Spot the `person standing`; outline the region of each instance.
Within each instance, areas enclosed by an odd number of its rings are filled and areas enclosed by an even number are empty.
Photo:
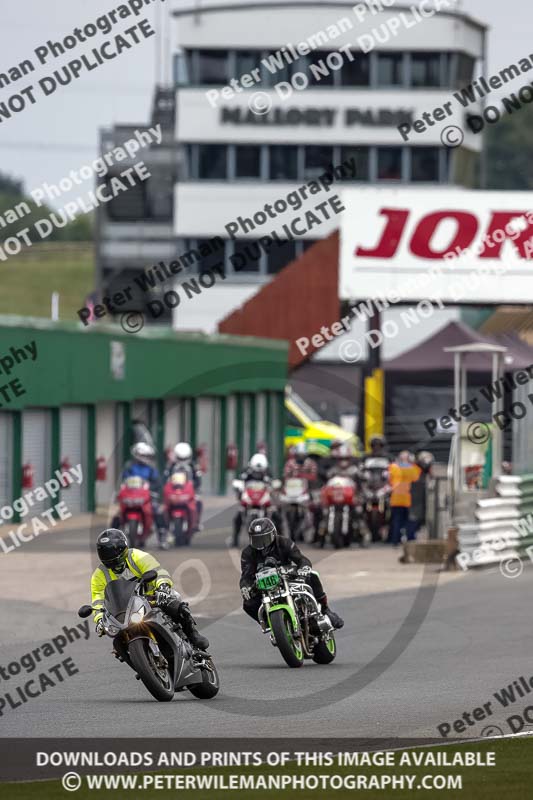
[[[402,529],[409,535],[409,510],[412,503],[411,484],[418,479],[422,471],[418,465],[412,462],[409,452],[405,450],[400,452],[396,461],[389,466],[389,480],[391,487],[390,503],[391,513],[389,532],[389,540],[395,547],[400,545]]]
[[[410,491],[411,495],[411,503],[408,516],[407,537],[408,541],[416,538],[417,533],[421,526],[425,524],[426,514],[426,504],[427,484],[434,458],[430,452],[421,450],[413,458],[416,464],[420,469],[420,473],[417,479],[412,483]]]

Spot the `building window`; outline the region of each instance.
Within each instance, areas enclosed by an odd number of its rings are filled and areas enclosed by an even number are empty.
[[[378,86],[402,86],[404,81],[403,55],[399,53],[377,53],[377,82]]]
[[[256,239],[238,239],[233,241],[233,254],[230,259],[233,266],[233,272],[252,273],[257,273],[261,271],[261,265],[263,250]]]
[[[340,157],[342,163],[354,159],[356,173],[354,177],[347,177],[343,180],[350,182],[357,181],[367,181],[370,179],[369,174],[369,147],[345,147],[341,147],[341,153]]]
[[[262,81],[266,87],[271,87],[282,81],[286,81],[290,82],[291,77],[295,71],[299,71],[298,66],[298,62],[295,62],[296,65],[287,63],[281,54],[274,52],[268,52],[264,54],[264,60],[270,65],[270,70],[262,63]]]
[[[368,86],[370,82],[369,56],[365,54],[361,54],[355,51],[350,51],[353,61],[346,59],[341,70],[341,84],[344,86]]]
[[[235,178],[240,179],[252,179],[261,177],[261,149],[259,145],[235,145]]]
[[[192,55],[190,51],[182,51],[174,56],[174,81],[177,86],[188,86],[191,82],[191,71]]]
[[[247,50],[237,50],[235,53],[235,75],[240,82],[241,77],[246,74],[250,74],[252,70],[260,68],[261,51]]]
[[[304,171],[303,180],[311,180],[316,178],[333,165],[333,148],[330,146],[323,146],[317,145],[315,146],[309,146],[305,147],[304,156]]]
[[[198,85],[225,85],[229,82],[228,77],[228,52],[225,50],[200,50],[198,53]]]
[[[199,252],[200,258],[197,265],[197,269],[198,273],[202,273],[211,270],[217,269],[219,274],[221,269],[226,273],[225,264],[225,260],[226,240],[220,239],[222,238],[217,236],[210,239],[198,239],[196,243],[196,248]]]
[[[204,180],[223,180],[227,179],[227,146],[214,144],[202,145],[198,145],[198,178]]]
[[[296,257],[296,242],[291,240],[282,240],[282,243],[273,245],[267,254],[267,270],[268,274],[274,274],[280,271]]]
[[[411,149],[411,181],[416,182],[439,182],[439,148],[433,147],[415,147]]]
[[[326,59],[331,51],[326,51],[316,50],[307,56],[308,60],[307,69],[307,74],[309,78],[309,86],[334,86],[334,75],[335,71],[327,64]],[[311,70],[311,65],[315,65],[316,78]]]
[[[398,181],[402,179],[402,147],[377,147],[377,179],[387,181]]]
[[[411,85],[414,87],[439,87],[442,85],[441,74],[441,53],[419,53],[411,55]]]
[[[471,82],[472,81],[475,63],[475,59],[467,54],[460,53],[458,57],[457,74],[457,85],[460,87]]]
[[[273,145],[269,147],[269,180],[289,181],[298,179],[298,147],[290,145]]]
[[[108,194],[113,198],[106,204],[107,214],[110,220],[117,221],[141,221],[147,219],[150,213],[147,200],[147,187],[146,183],[137,183],[127,191],[114,196],[110,184],[110,180],[118,175],[108,174],[104,181]]]

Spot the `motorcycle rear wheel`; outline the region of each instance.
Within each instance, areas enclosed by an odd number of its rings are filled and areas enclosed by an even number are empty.
[[[205,667],[201,668],[202,678],[202,683],[198,684],[193,684],[188,687],[189,691],[198,699],[210,699],[218,694],[220,687],[220,682],[217,670],[213,662],[211,662],[212,670]]]
[[[169,671],[166,669],[166,678],[163,674],[163,671],[156,667],[153,654],[149,648],[149,643],[147,639],[137,639],[130,642],[128,650],[131,661],[142,682],[153,697],[157,700],[163,702],[167,702],[173,699],[174,693],[174,689]]]
[[[270,616],[271,629],[280,652],[283,658],[289,667],[294,668],[301,667],[304,660],[304,655],[300,644],[294,638],[292,634],[292,625],[289,615],[284,610],[280,609],[273,612]]]

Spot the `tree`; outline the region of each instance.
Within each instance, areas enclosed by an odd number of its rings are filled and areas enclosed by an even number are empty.
[[[41,239],[34,226],[37,221],[47,218],[55,210],[45,205],[38,206],[31,197],[25,195],[23,183],[5,174],[0,172],[0,242],[15,236],[22,230],[29,228],[29,236],[34,244],[40,243]],[[55,227],[46,241],[90,241],[92,237],[92,218],[90,214],[81,214],[62,228]]]
[[[500,121],[491,125],[487,124],[486,131],[487,188],[493,190],[533,190],[533,106],[525,105],[520,109],[510,114],[502,110],[502,117]]]

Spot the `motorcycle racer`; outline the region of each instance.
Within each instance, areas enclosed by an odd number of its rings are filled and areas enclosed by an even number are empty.
[[[239,476],[239,480],[245,484],[249,481],[261,481],[270,486],[272,481],[272,475],[269,466],[267,457],[262,453],[256,453],[251,457],[245,470]],[[243,523],[243,511],[239,508],[233,520],[233,546],[238,548],[239,544],[240,533]]]
[[[360,477],[359,470],[355,463],[349,447],[345,444],[341,444],[336,450],[334,454],[329,468],[327,474],[328,479],[335,476],[350,477],[358,486]]]
[[[94,619],[97,636],[103,636],[105,632],[102,621],[105,589],[107,584],[112,580],[139,578],[145,573],[151,570],[157,570],[157,578],[148,585],[155,597],[155,602],[174,623],[179,625],[194,648],[207,651],[209,640],[199,632],[187,603],[183,602],[178,592],[173,589],[173,583],[169,574],[151,554],[137,549],[129,548],[126,536],[121,530],[110,528],[99,534],[96,544],[97,553],[101,563],[94,571],[91,578],[91,588],[92,604],[95,608]]]
[[[172,474],[181,468],[190,473],[196,496],[197,524],[197,529],[202,531],[203,527],[201,520],[203,508],[203,503],[200,496],[202,472],[194,458],[191,446],[186,442],[179,442],[174,449],[174,460],[167,467],[164,472],[163,478],[165,483],[169,480]]]
[[[167,538],[168,534],[164,517],[160,505],[161,481],[159,473],[154,464],[155,452],[152,446],[143,442],[137,442],[131,449],[132,460],[128,461],[124,467],[121,478],[122,482],[131,477],[139,477],[148,482],[150,486],[153,514],[157,529],[160,547],[162,549],[168,549]],[[117,528],[120,524],[120,515],[115,515],[111,522],[111,528]]]
[[[329,608],[326,594],[317,571],[313,570],[311,561],[305,556],[301,552],[293,541],[278,534],[274,523],[269,518],[262,518],[252,522],[249,529],[250,544],[241,552],[241,569],[240,588],[243,599],[243,610],[256,621],[258,621],[258,612],[261,605],[261,596],[255,591],[254,580],[260,565],[268,558],[274,558],[284,566],[296,565],[300,574],[306,575],[316,599],[322,608],[322,612],[328,616],[334,628],[339,629],[343,627],[344,623],[343,619]]]
[[[300,478],[304,478],[310,481],[315,481],[317,478],[317,466],[315,461],[307,455],[307,447],[305,442],[298,442],[292,450],[284,466],[283,478],[289,478],[293,477]]]

